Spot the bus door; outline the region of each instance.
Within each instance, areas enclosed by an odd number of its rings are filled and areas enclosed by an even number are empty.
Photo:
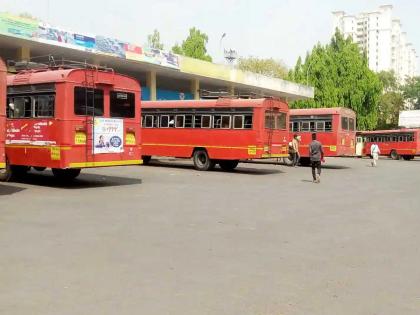
[[[364,140],[362,136],[357,136],[356,139],[356,153],[355,151],[356,156],[362,156],[363,154],[364,144]]]
[[[85,162],[90,163],[95,162],[95,122],[98,122],[97,118],[104,117],[104,89],[100,87],[86,86],[75,86],[75,115],[85,116],[82,121],[83,127],[75,131],[77,132],[76,139],[76,143],[83,144],[85,148],[84,157]]]

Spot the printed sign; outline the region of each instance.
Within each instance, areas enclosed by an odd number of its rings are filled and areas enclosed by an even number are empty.
[[[16,16],[6,13],[0,13],[0,34],[17,37],[44,43],[85,51],[117,57],[125,59],[155,64],[175,69],[180,69],[180,64],[179,57],[171,52],[147,47],[142,47],[132,43],[127,43],[110,37],[95,35],[89,35],[80,34],[53,26],[41,21],[33,19]]]
[[[123,141],[124,126],[122,119],[98,118],[94,118],[94,154],[113,153],[120,153],[124,152]]]

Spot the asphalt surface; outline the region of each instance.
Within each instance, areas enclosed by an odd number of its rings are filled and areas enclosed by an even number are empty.
[[[196,172],[189,161],[166,161],[150,166],[85,170],[73,184],[65,185],[56,181],[49,172],[32,172],[19,182],[0,183],[0,314],[10,315],[139,314],[168,314],[315,315],[360,314],[373,315],[420,315],[420,161],[402,161],[380,160],[377,168],[369,167],[369,159],[327,159],[320,184],[311,183],[310,168],[293,168],[269,164],[240,164],[236,172]]]

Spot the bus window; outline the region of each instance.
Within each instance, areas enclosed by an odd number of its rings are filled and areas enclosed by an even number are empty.
[[[325,121],[325,126],[324,124],[325,131],[332,131],[332,121]]]
[[[221,128],[224,129],[230,129],[231,121],[231,116],[229,115],[222,115],[221,120]]]
[[[312,121],[310,123],[310,131],[313,131],[311,132],[316,131],[315,127],[315,123],[316,122]]]
[[[36,117],[54,117],[54,112],[55,96],[53,95],[39,95],[33,97],[34,101],[35,111],[34,110],[35,116]]]
[[[252,129],[253,120],[252,115],[245,115],[244,118],[244,129]]]
[[[146,128],[153,128],[154,126],[154,116],[152,115],[145,115],[144,122],[143,126]]]
[[[320,121],[318,122],[316,122],[316,131],[325,131],[325,122],[321,121],[323,122]]]
[[[209,115],[202,115],[201,118],[201,128],[211,128],[211,116]]]
[[[175,121],[175,128],[184,128],[185,124],[185,116],[183,115],[177,115]]]
[[[32,101],[30,97],[15,97],[9,99],[8,117],[11,118],[27,118],[32,117]]]
[[[160,128],[169,128],[169,123],[170,119],[169,115],[161,115],[160,118]]]
[[[309,122],[301,122],[301,131],[310,131],[310,126]]]
[[[244,116],[242,115],[234,115],[233,126],[234,129],[243,129],[244,127]]]
[[[75,87],[74,92],[74,112],[76,115],[99,116],[103,116],[104,112],[104,94],[103,90],[97,89],[92,90],[88,90],[84,87]]]
[[[349,118],[349,129],[350,131],[354,131],[355,129],[355,122],[354,118]]]
[[[185,115],[185,122],[184,124],[185,128],[193,128],[193,115]]]
[[[265,115],[265,128],[268,129],[274,129],[275,125],[274,114],[272,112],[268,112],[268,110]]]
[[[136,117],[135,116],[135,97],[134,93],[130,93],[115,91],[110,91],[110,117],[132,118]]]
[[[299,132],[300,131],[299,128],[299,122],[291,122],[292,125],[291,130],[291,131],[295,132]]]
[[[341,121],[342,130],[349,130],[348,119],[347,117],[343,117],[342,116]]]
[[[279,113],[276,117],[276,129],[286,130],[286,114],[284,113]]]

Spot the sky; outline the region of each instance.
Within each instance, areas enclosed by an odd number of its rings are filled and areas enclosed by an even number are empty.
[[[157,0],[151,1],[131,0],[0,0],[0,11],[15,13],[26,12],[56,26],[76,32],[106,36],[141,45],[146,43],[147,35],[158,29],[166,49],[170,49],[176,43],[181,43],[188,35],[189,28],[195,26],[209,36],[208,50],[215,62],[223,63],[223,49],[235,49],[239,56],[248,57],[272,58],[283,61],[288,67],[293,67],[298,57],[303,56],[318,42],[327,43],[332,35],[332,11],[343,10],[350,14],[376,10],[381,4],[392,4],[394,8],[394,18],[400,18],[409,39],[420,56],[420,29],[418,19],[420,8],[420,0],[316,0],[213,0],[209,1],[191,0]],[[223,33],[227,34],[221,41]]]

